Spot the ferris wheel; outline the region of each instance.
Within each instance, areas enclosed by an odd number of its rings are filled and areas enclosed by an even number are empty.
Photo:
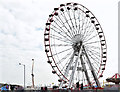
[[[44,38],[45,50],[48,60],[48,62],[51,66],[53,70],[52,72],[53,74],[57,74],[59,78],[58,80],[60,83],[59,87],[61,88],[66,85],[70,88],[70,87],[74,87],[77,82],[81,83],[85,86],[90,86],[90,88],[93,84],[98,86],[99,88],[100,86],[99,77],[103,77],[103,73],[105,69],[107,57],[107,50],[105,37],[102,29],[100,24],[97,19],[90,10],[89,10],[84,6],[80,4],[76,3],[67,3],[65,4],[60,4],[60,7],[56,8],[54,8],[54,11],[50,14],[46,24],[46,26],[44,34]]]

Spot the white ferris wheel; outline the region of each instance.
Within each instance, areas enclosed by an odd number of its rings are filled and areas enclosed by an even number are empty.
[[[81,83],[85,86],[90,86],[90,87],[94,84],[100,87],[99,77],[103,77],[103,73],[105,69],[107,57],[107,50],[105,37],[101,26],[94,14],[84,6],[80,4],[76,3],[67,3],[65,4],[61,4],[59,8],[54,8],[54,11],[50,14],[46,24],[46,26],[44,34],[44,39],[45,51],[48,59],[48,63],[50,64],[53,69],[52,74],[57,74],[59,78],[58,80],[60,83],[59,87],[61,88],[66,85],[70,88],[70,87],[74,87],[74,86],[77,82]]]

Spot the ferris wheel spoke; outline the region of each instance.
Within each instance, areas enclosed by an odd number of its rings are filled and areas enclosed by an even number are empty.
[[[84,38],[84,39],[89,38],[91,34],[95,31],[95,30],[94,26],[90,31]]]
[[[72,62],[71,63],[70,65],[70,59],[68,59],[68,60],[65,64],[62,70],[63,72],[63,70],[66,71],[67,68],[71,66]],[[65,74],[67,75],[68,75],[68,74]],[[63,62],[63,61],[62,60],[62,62]],[[69,72],[66,72],[67,73]]]
[[[76,35],[78,31],[79,31],[77,27],[78,27],[76,19],[76,15],[75,17],[76,13],[75,15],[76,12],[75,8],[78,9],[77,8],[76,6],[74,9],[72,9],[73,14],[74,18],[75,22],[74,20],[75,28],[76,29],[75,32]]]
[[[72,44],[69,42],[66,41],[68,40],[61,40],[60,38],[56,38],[51,36],[50,37],[59,41],[66,42],[64,43],[69,43]]]
[[[83,6],[83,11],[80,11],[81,9],[79,11],[78,15],[79,17],[78,16],[79,22],[78,26],[79,24],[78,33],[79,34],[81,34],[81,30],[83,29],[80,29],[84,27],[81,27],[85,24],[83,24],[85,19],[84,12],[84,8]],[[82,21],[82,25],[80,24]],[[81,15],[81,16],[80,17],[80,15]]]
[[[86,31],[87,30],[84,36],[83,40],[87,39],[86,38],[87,35],[88,37],[88,31],[89,33],[91,26],[92,28],[91,24],[87,27]]]
[[[89,57],[95,62],[98,67],[100,67],[98,66],[102,63],[99,62],[97,62],[99,61],[94,58],[93,57],[93,56],[88,53]]]
[[[68,63],[64,72],[64,76],[66,77],[63,77],[63,79],[68,76],[70,68],[74,58],[75,52],[76,51],[74,51],[71,56],[70,59],[69,63]],[[60,89],[62,87],[63,83],[64,82],[60,83]]]
[[[100,53],[100,48],[98,52],[98,49],[95,50],[95,49],[88,47],[87,50],[92,52],[100,57],[101,56]],[[97,51],[96,52],[96,50],[97,50]]]
[[[84,38],[84,39],[89,37],[95,30],[94,26],[91,26],[87,32],[85,37]]]
[[[50,46],[64,46],[62,47],[67,46],[72,46],[72,44],[53,44]]]
[[[62,19],[60,18],[60,16],[58,15],[58,18],[55,17],[63,25],[63,27],[65,27],[67,31],[70,34],[70,36],[72,38],[72,36],[68,28],[65,26],[65,23],[63,23]],[[59,18],[59,19],[58,18]],[[59,19],[60,19],[60,20]]]
[[[90,54],[95,57],[98,61],[100,61],[99,57],[100,56],[96,54],[89,50],[88,49],[88,53],[92,53]]]
[[[77,34],[78,33],[79,35],[80,27],[80,20],[81,22],[80,17],[80,10],[78,16],[79,22],[78,26],[79,26]]]
[[[67,64],[66,62],[61,70],[63,72],[64,72],[67,65],[69,61],[68,59]]]
[[[70,19],[70,21],[74,30],[75,30],[75,29],[72,19],[70,14],[70,10],[66,9],[67,11],[67,13]],[[75,35],[75,32],[73,30],[73,35]],[[70,9],[72,8],[66,7]],[[71,31],[72,31],[72,30],[71,29]]]
[[[74,51],[70,58],[69,62],[67,64],[64,75],[67,76],[68,76],[68,71],[69,71],[71,66],[73,62],[75,52]]]
[[[66,39],[63,39],[62,37],[62,39],[52,35],[50,36],[53,40],[54,39],[67,43],[71,43],[70,44],[72,43]]]
[[[85,30],[83,34],[84,34],[82,40],[84,40],[86,35],[87,35],[88,32],[91,27],[90,22],[90,20],[88,26],[86,23],[87,26],[83,29]]]
[[[61,29],[58,28],[53,25],[52,25],[54,28],[51,27],[51,29],[58,34],[64,37],[64,38],[67,38],[69,41],[71,38],[69,36],[66,35],[66,33],[64,33],[63,31],[61,31]],[[54,28],[56,28],[55,30]],[[65,37],[64,35],[66,35]],[[69,37],[69,38],[66,37]],[[56,29],[58,29],[56,30]],[[57,30],[58,30],[58,31]],[[59,31],[60,31],[60,32]],[[70,38],[70,39],[69,38]]]
[[[96,54],[100,55],[100,47],[97,48],[96,46],[96,48],[92,46],[90,47],[92,48],[85,46],[87,49],[88,50],[94,52]]]
[[[87,30],[84,29],[88,27],[83,28],[85,27],[83,26],[87,24],[87,20],[85,18],[83,22],[81,29],[82,28],[80,31],[81,31],[80,34],[81,35],[83,35],[83,37],[81,38],[82,40],[85,34],[83,33]]]
[[[83,34],[85,35],[87,27],[88,29],[89,27],[90,22],[87,17],[84,22],[85,22],[83,26],[84,27],[83,31],[84,30]],[[86,24],[86,25],[85,26],[85,24]]]
[[[68,19],[66,17],[64,11],[63,14],[61,13],[64,18],[65,18],[66,22],[68,25],[71,31],[72,30],[73,30],[69,23],[68,24]],[[73,36],[74,35],[72,31],[70,32],[72,35]],[[66,11],[67,13],[67,8]],[[66,8],[66,7],[65,6],[65,8]],[[70,20],[70,19],[69,18],[69,20]]]
[[[61,63],[69,57],[72,51],[70,51],[70,52],[60,59],[58,63],[55,64],[60,64]]]
[[[75,26],[77,30],[77,28],[77,25],[75,13],[76,10],[75,9],[71,11],[73,11],[73,13],[75,22]],[[77,33],[77,32],[76,30],[76,35]]]
[[[82,35],[81,34],[81,30],[84,30],[82,28],[84,27],[82,27],[84,22],[83,22],[85,18],[86,17],[83,18],[84,15],[83,12],[85,10],[81,11],[83,13],[80,14],[80,11],[79,14],[80,16],[81,14],[81,19],[82,25],[80,27],[80,18],[79,21],[79,29],[78,34]],[[84,9],[84,8],[83,7],[83,9]]]
[[[55,25],[51,24],[51,26],[52,26],[57,29],[61,32],[64,33],[67,37],[72,38],[67,34],[67,32],[65,32],[62,27],[60,27],[60,25],[55,22],[54,22],[58,26],[57,28]],[[59,28],[58,27],[59,27]]]
[[[97,61],[101,60],[97,57],[100,57],[100,55],[97,51],[97,53],[94,52],[96,51],[90,50],[87,49],[88,53],[92,53],[90,54],[92,55],[97,59],[99,60]],[[98,54],[99,54],[99,55],[98,56]]]
[[[64,50],[54,54],[52,55],[54,56],[62,53],[72,49],[73,48],[69,48],[69,49]]]
[[[84,29],[84,33],[82,33],[83,35],[81,39],[82,40],[84,41],[86,33],[85,35],[85,33],[87,28],[91,27],[89,26],[88,26]]]
[[[61,13],[61,14],[64,18],[66,22],[70,29],[71,31],[72,29],[72,28],[68,22],[67,18],[66,17],[64,12]],[[73,33],[69,31],[69,32],[73,37]],[[63,14],[62,15],[62,13],[63,13]]]
[[[96,72],[96,74],[99,72],[99,68],[96,68],[96,66],[94,64],[92,64],[95,70],[96,70],[95,72]],[[99,67],[97,66],[97,67]]]
[[[99,43],[101,41],[93,41],[95,42],[84,43],[84,45],[96,43]]]
[[[98,36],[98,34],[95,35],[88,39],[84,40],[84,42],[87,42],[92,39]]]
[[[65,36],[64,38],[57,35],[51,34],[50,33],[50,37],[54,37],[58,39],[64,40],[65,41],[70,42],[72,41],[67,38]]]
[[[68,32],[65,32],[61,26],[56,22],[54,21],[55,24],[64,32],[67,36],[71,38],[71,36],[66,33]]]
[[[100,50],[100,47],[91,45],[87,45],[84,47],[88,48]]]
[[[80,35],[83,29],[83,26],[84,26],[86,17],[85,16],[83,12],[81,18],[82,16],[82,23],[81,27],[82,29],[78,32],[80,32]],[[84,8],[83,6],[83,10],[84,12]]]
[[[91,49],[91,50],[88,49],[86,50],[100,57],[101,56],[100,53]]]

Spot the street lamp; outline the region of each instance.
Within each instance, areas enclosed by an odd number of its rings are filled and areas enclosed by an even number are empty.
[[[34,89],[34,76],[33,72],[34,64],[34,59],[32,59],[33,63],[32,61],[32,75],[31,73],[32,77],[32,86]]]
[[[24,90],[25,88],[25,65],[20,63],[19,64],[19,65],[23,65],[24,67]]]

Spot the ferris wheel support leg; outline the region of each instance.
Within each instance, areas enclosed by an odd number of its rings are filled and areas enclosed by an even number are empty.
[[[90,66],[91,72],[93,76],[97,86],[100,87],[101,87],[98,79],[96,74],[92,65],[86,52],[84,47],[83,45],[83,49],[85,53],[85,55],[87,59]]]
[[[66,78],[63,77],[63,79],[59,86],[59,89],[62,89],[63,83],[65,81],[62,81]]]
[[[89,78],[87,70],[84,62],[82,58],[82,53],[80,56],[81,64],[84,70],[86,78],[87,78],[87,81],[90,87],[91,87],[91,85],[90,78]]]
[[[69,82],[68,87],[71,88],[74,78],[75,70],[77,66],[78,58],[78,56],[75,61],[75,64],[72,72],[71,75]]]
[[[76,51],[74,51],[70,59],[70,62],[69,62],[67,67],[66,68],[64,75],[66,77],[67,77],[72,63],[74,58],[75,52]],[[62,88],[64,82],[63,80],[60,84],[59,89],[63,89]],[[65,80],[64,76],[63,79],[64,80]]]

